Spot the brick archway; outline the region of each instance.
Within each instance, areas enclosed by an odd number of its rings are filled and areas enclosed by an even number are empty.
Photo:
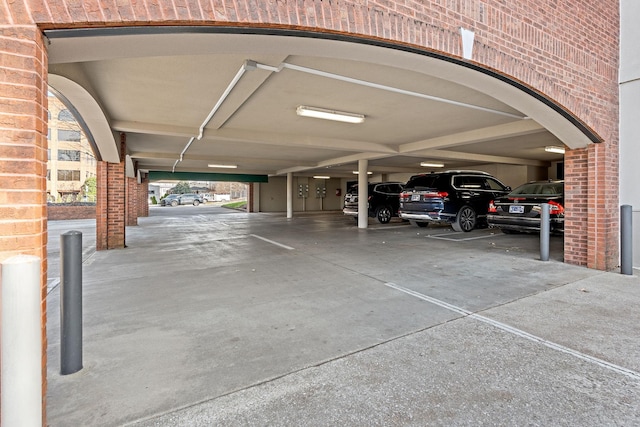
[[[475,31],[474,55],[470,63],[489,69],[520,82],[570,111],[577,120],[600,137],[602,143],[568,151],[565,156],[568,225],[565,234],[565,262],[606,270],[616,268],[618,261],[618,83],[619,9],[615,0],[596,2],[533,0],[515,7],[497,0],[430,0],[412,3],[393,1],[381,3],[363,0],[306,0],[299,2],[271,0],[257,3],[249,0],[222,1],[198,0],[181,3],[170,1],[143,1],[120,4],[91,0],[81,2],[18,0],[0,7],[3,62],[0,66],[0,134],[3,140],[2,183],[4,225],[0,255],[4,259],[19,253],[36,255],[43,259],[42,296],[44,314],[46,283],[46,255],[47,67],[47,42],[42,30],[123,26],[223,26],[239,28],[271,28],[297,30],[375,40],[436,52],[444,58],[463,60],[460,27]]]

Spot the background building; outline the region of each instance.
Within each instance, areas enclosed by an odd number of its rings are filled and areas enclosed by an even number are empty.
[[[84,133],[70,110],[54,95],[49,92],[48,101],[49,108],[48,119],[48,135],[47,194],[47,201],[51,203],[80,202],[95,202],[96,192],[95,180],[97,163],[91,147]]]

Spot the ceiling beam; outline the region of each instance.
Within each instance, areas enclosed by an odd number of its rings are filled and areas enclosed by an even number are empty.
[[[548,161],[535,160],[513,157],[499,156],[478,154],[455,151],[441,150],[425,150],[418,153],[409,153],[405,155],[422,158],[427,157],[431,160],[441,159],[442,160],[448,160],[469,161],[485,163],[494,163],[520,165],[548,167],[552,164]]]
[[[399,153],[408,153],[420,150],[436,148],[447,148],[455,146],[514,137],[542,132],[546,130],[533,120],[520,120],[504,124],[453,134],[425,140],[402,144],[399,147]]]

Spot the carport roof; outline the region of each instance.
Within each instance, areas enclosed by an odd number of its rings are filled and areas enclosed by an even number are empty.
[[[549,145],[580,147],[598,139],[566,112],[521,85],[480,70],[477,65],[400,48],[333,38],[310,37],[304,33],[242,34],[200,27],[44,31],[49,40],[49,82],[52,88],[74,106],[104,161],[118,161],[114,133],[126,132],[128,155],[141,171],[209,172],[266,175],[295,174],[352,177],[359,159],[369,159],[369,169],[377,173],[421,172],[421,161],[437,161],[449,168],[471,168],[488,162],[546,167],[563,156],[543,151]],[[295,111],[300,104],[365,115],[360,125],[297,116]],[[236,165],[234,171],[208,165]]]

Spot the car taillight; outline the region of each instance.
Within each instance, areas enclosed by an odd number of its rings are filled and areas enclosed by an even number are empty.
[[[510,197],[509,196],[509,200],[513,201],[517,201],[526,200],[526,198]]]
[[[496,213],[497,211],[497,209],[495,205],[493,199],[489,204],[488,212],[491,213]]]
[[[552,214],[559,215],[564,213],[564,207],[560,204],[557,202],[553,201],[549,201],[550,214]]]
[[[406,192],[402,192],[400,195],[400,201],[404,202],[409,200],[409,193]]]
[[[444,198],[448,197],[448,192],[446,192],[442,191],[437,193],[440,197]]]

